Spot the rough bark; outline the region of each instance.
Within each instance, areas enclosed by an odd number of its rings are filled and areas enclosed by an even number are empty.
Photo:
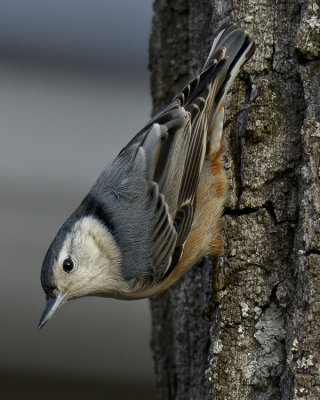
[[[227,118],[254,101],[258,105],[236,115],[235,122],[226,129],[225,164],[230,183],[230,193],[224,217],[225,248],[217,270],[212,275],[210,262],[206,260],[201,266],[196,266],[179,282],[167,292],[151,300],[153,322],[152,345],[156,368],[158,399],[308,399],[320,399],[320,191],[320,62],[320,6],[313,0],[268,1],[256,0],[200,0],[156,0],[150,49],[151,81],[155,112],[167,102],[200,68],[206,57],[215,31],[225,22],[233,22],[251,32],[257,46],[255,54],[232,87],[227,108]],[[222,280],[226,275],[232,278],[220,293],[221,300],[212,314],[212,323],[205,322],[200,315],[212,296],[211,280]]]

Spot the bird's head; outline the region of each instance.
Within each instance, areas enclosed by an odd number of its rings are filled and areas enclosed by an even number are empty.
[[[115,297],[117,292],[123,285],[123,281],[120,275],[120,252],[116,243],[107,227],[94,216],[85,216],[78,218],[73,215],[64,224],[53,241],[44,259],[41,274],[41,283],[46,295],[47,303],[39,324],[39,329],[49,320],[57,309],[68,300],[85,296],[94,296]]]

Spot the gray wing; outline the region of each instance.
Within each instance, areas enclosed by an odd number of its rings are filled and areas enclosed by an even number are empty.
[[[153,277],[160,279],[167,275],[180,258],[184,243],[190,231],[193,219],[196,193],[202,167],[206,151],[208,128],[212,120],[217,104],[215,100],[218,94],[220,100],[222,87],[229,87],[228,82],[232,76],[232,69],[243,53],[247,53],[247,49],[251,43],[247,35],[242,30],[232,27],[223,31],[214,43],[214,48],[209,57],[201,74],[191,81],[174,100],[151,120],[129,143],[120,153],[118,157],[132,160],[135,169],[139,170],[145,181],[148,195],[146,206],[152,216],[149,221]],[[231,46],[232,51],[226,55],[224,44]]]
[[[207,139],[207,127],[208,121],[204,113],[209,91],[208,87],[214,75],[218,73],[225,60],[221,61],[209,69],[208,73],[198,77],[187,86],[174,101],[153,119],[121,152],[118,157],[134,160],[135,168],[140,171],[146,182],[149,197],[147,207],[153,216],[151,220],[150,235],[152,246],[151,254],[154,278],[161,279],[166,273],[170,265],[178,261],[193,220],[196,193],[206,149]]]

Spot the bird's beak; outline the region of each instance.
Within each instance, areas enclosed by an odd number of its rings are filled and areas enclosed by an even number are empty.
[[[46,305],[39,322],[38,329],[41,329],[51,318],[57,309],[63,304],[63,300],[65,299],[66,295],[66,293],[60,293],[57,297],[53,297],[53,296],[48,297]]]

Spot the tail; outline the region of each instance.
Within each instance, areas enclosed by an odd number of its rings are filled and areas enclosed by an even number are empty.
[[[202,70],[201,75],[205,75],[206,73],[214,64],[221,65],[219,72],[211,82],[208,88],[209,92],[206,109],[206,117],[209,128],[209,132],[207,153],[207,157],[212,160],[219,151],[221,147],[222,143],[225,98],[228,91],[243,64],[253,55],[254,49],[254,44],[248,33],[241,29],[233,25],[221,30],[215,38],[207,60]]]

